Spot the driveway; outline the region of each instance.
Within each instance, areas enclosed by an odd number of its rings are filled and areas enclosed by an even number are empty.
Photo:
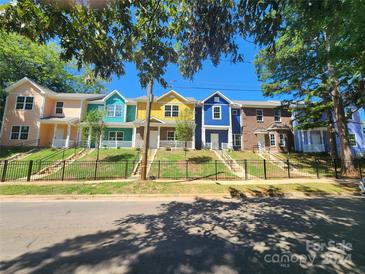
[[[365,200],[361,198],[330,198],[304,199],[263,198],[244,200],[207,200],[203,199],[165,202],[153,201],[124,202],[120,201],[50,201],[28,202],[1,202],[0,248],[0,272],[6,273],[195,273],[365,273]]]

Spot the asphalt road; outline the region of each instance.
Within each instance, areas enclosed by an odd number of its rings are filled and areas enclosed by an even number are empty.
[[[199,200],[166,202],[150,201],[122,202],[118,201],[52,201],[30,202],[1,202],[0,247],[0,273],[7,273],[365,273],[365,200],[360,198],[282,199],[255,199],[242,201],[214,200]]]

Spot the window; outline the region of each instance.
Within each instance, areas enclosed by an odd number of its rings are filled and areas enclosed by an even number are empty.
[[[33,106],[34,97],[20,96],[17,97],[16,105],[16,109],[21,110],[25,109],[26,110],[32,110]]]
[[[233,146],[241,146],[241,135],[239,134],[233,134]]]
[[[179,106],[175,105],[173,105],[172,108],[172,116],[174,117],[178,117],[179,111]]]
[[[165,117],[178,117],[179,113],[179,106],[177,105],[165,105]]]
[[[365,125],[363,128],[363,133],[365,136]]]
[[[348,108],[345,108],[345,115],[347,118],[348,119],[352,119],[352,109],[350,107],[346,107]]]
[[[219,97],[217,96],[215,97],[214,98],[214,102],[219,103],[220,101]]]
[[[269,135],[270,139],[270,146],[275,146],[276,145],[275,138],[275,134],[271,134]]]
[[[238,115],[239,110],[235,109],[232,110],[232,115]]]
[[[107,108],[107,116],[110,117],[121,117],[122,115],[122,105],[118,105],[116,104],[114,105],[108,105]]]
[[[108,138],[109,141],[123,141],[124,139],[124,132],[122,131],[110,131],[108,135],[109,135]]]
[[[58,114],[63,114],[63,104],[65,103],[61,102],[56,102],[56,108],[55,113]]]
[[[279,134],[279,145],[281,146],[285,146],[285,135],[283,134]]]
[[[12,140],[27,140],[28,138],[29,130],[29,126],[12,126],[11,137]]]
[[[221,118],[221,107],[219,106],[213,106],[213,119],[216,120],[222,119]]]
[[[167,140],[171,141],[175,141],[176,139],[175,135],[175,131],[168,131],[167,134]]]
[[[277,122],[281,122],[281,110],[274,110],[274,121]]]
[[[258,122],[262,122],[263,120],[263,110],[261,109],[257,109],[256,112],[256,119]]]
[[[356,139],[356,135],[352,133],[350,133],[349,136],[349,141],[351,146],[356,146],[357,144]]]

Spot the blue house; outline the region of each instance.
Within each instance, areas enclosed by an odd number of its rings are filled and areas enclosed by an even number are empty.
[[[303,130],[296,130],[295,128],[298,124],[296,120],[293,121],[294,131],[294,138],[295,150],[299,152],[330,152],[329,137],[326,127]],[[364,110],[358,110],[352,114],[352,116],[348,118],[348,122],[347,126],[349,135],[349,139],[352,150],[354,156],[358,156],[365,155],[365,125],[361,121],[360,111]],[[336,134],[336,139],[337,149],[338,153],[340,149],[340,144],[338,134]],[[344,110],[346,113],[350,113],[356,109],[352,108],[348,108]],[[328,119],[326,114],[321,116],[321,120],[325,121]],[[336,129],[336,122],[335,127]]]
[[[217,91],[212,94],[200,102],[199,106],[196,107],[195,114],[196,129],[195,138],[196,148],[209,148],[213,149],[232,148],[234,147],[233,138],[234,135],[241,135],[240,118],[240,110],[239,106],[234,104],[231,100],[218,91]],[[237,149],[240,143],[241,138],[239,136],[239,142],[235,143]]]
[[[130,147],[134,146],[136,132],[136,128],[133,126],[133,122],[136,118],[136,103],[123,97],[117,90],[113,90],[113,91],[101,99],[88,102],[87,112],[96,109],[100,109],[105,111],[105,116],[103,120],[105,124],[105,128],[101,143],[101,147]],[[89,132],[88,143],[90,143],[91,134]]]

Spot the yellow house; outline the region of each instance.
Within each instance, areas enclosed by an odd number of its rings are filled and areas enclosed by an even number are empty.
[[[183,147],[185,144],[176,140],[176,121],[186,112],[190,113],[191,120],[194,121],[194,116],[196,100],[193,98],[187,98],[173,90],[171,90],[159,97],[154,97],[152,104],[150,123],[151,121],[150,140],[150,148],[169,147]],[[146,115],[146,104],[147,98],[145,96],[137,98],[137,120],[135,121],[136,131],[136,145],[141,144],[143,140],[144,122]],[[194,148],[194,139],[187,143],[189,147]]]

